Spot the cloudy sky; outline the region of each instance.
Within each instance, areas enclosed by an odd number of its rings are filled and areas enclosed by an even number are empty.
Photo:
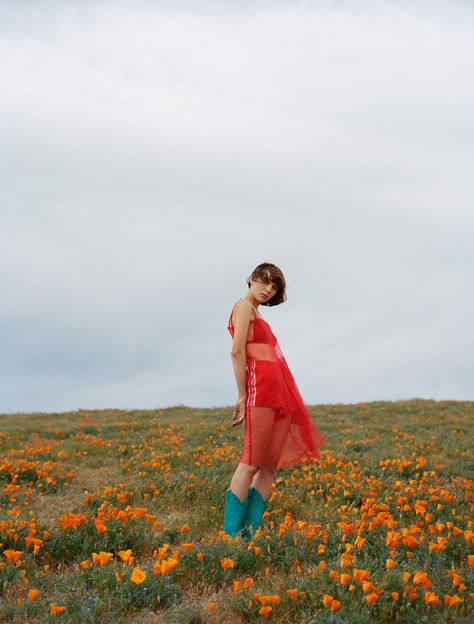
[[[56,411],[96,408],[150,408],[181,404],[200,407],[232,405],[237,397],[227,322],[233,303],[247,293],[246,278],[257,263],[275,262],[287,276],[287,300],[283,306],[259,309],[276,335],[305,401],[310,404],[408,399],[473,399],[474,306],[472,301],[474,162],[474,8],[470,2],[276,1],[94,2],[0,1],[0,212],[0,302],[1,412]]]

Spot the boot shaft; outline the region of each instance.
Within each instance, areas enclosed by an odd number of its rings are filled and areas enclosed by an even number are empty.
[[[239,498],[230,488],[226,490],[224,517],[224,532],[231,537],[235,538],[238,535],[242,536],[244,528],[244,520],[249,501],[249,491],[247,494],[243,502]]]
[[[259,491],[252,486],[248,490],[247,496],[249,501],[244,519],[244,536],[249,539],[254,535],[261,524],[262,519],[266,506],[266,502]]]

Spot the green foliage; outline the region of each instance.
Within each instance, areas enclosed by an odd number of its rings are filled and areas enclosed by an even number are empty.
[[[90,557],[93,551],[116,551],[131,549],[137,555],[144,553],[149,545],[149,538],[150,528],[143,518],[129,519],[126,524],[116,519],[112,519],[106,523],[106,532],[99,534],[93,522],[89,519],[77,528],[61,529],[53,533],[46,543],[46,548],[50,561],[76,561]]]
[[[19,569],[11,565],[7,564],[3,564],[3,567],[0,567],[0,597],[3,597],[6,593],[8,589],[20,576]]]

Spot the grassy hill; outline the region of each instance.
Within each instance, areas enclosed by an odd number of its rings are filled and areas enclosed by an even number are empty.
[[[180,623],[260,621],[337,623],[390,622],[471,622],[474,586],[474,539],[472,490],[474,402],[416,400],[310,406],[317,425],[328,437],[319,460],[293,468],[281,468],[277,473],[259,535],[251,542],[230,539],[222,532],[224,496],[240,454],[244,426],[231,427],[232,408],[198,409],[183,406],[152,410],[80,410],[70,413],[0,414],[0,622],[173,622]]]

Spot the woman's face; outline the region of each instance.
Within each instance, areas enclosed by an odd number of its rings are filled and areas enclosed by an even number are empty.
[[[250,279],[251,287],[251,291],[256,300],[263,302],[270,300],[277,292],[277,288],[275,284],[274,284],[269,277],[270,281],[264,282],[259,279]]]

